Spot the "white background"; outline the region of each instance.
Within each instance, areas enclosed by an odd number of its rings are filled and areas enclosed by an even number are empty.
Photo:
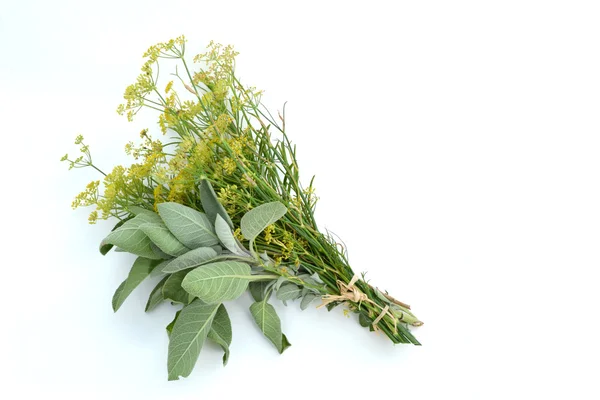
[[[463,399],[600,398],[597,382],[599,367],[598,281],[600,225],[600,30],[598,1],[561,1],[261,2],[199,1],[0,1],[0,72],[2,256],[1,398],[43,398],[214,398],[406,398]],[[343,316],[341,309],[300,311],[297,304],[279,308],[284,330],[293,345],[281,357],[260,335],[249,315],[247,295],[229,306],[235,334],[229,366],[222,368],[220,350],[208,344],[190,378],[167,383],[166,363],[167,337],[164,330],[174,311],[167,304],[147,315],[142,310],[153,282],[144,282],[115,315],[110,308],[112,293],[126,275],[132,258],[123,254],[99,255],[97,245],[111,224],[86,225],[87,210],[72,211],[69,204],[85,183],[98,177],[90,170],[69,171],[58,160],[66,152],[76,153],[73,137],[82,132],[91,146],[96,162],[105,168],[127,161],[122,146],[146,126],[157,133],[153,114],[129,124],[114,112],[124,88],[138,76],[143,51],[150,45],[186,33],[190,51],[201,52],[210,40],[234,44],[239,52],[238,72],[246,83],[266,90],[265,103],[275,111],[287,100],[288,131],[297,145],[305,178],[317,173],[318,221],[345,239],[355,271],[367,271],[372,282],[410,304],[426,325],[414,331],[423,347],[395,346]]]

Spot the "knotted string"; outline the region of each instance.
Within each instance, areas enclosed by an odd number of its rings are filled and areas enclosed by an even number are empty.
[[[338,280],[336,282],[341,294],[337,295],[329,294],[322,296],[322,303],[316,308],[320,308],[334,302],[351,302],[359,304],[362,302],[366,302],[374,305],[381,309],[381,311],[377,318],[373,321],[372,325],[375,331],[379,330],[377,325],[386,314],[390,316],[394,323],[394,333],[397,333],[397,324],[396,319],[393,314],[389,311],[389,305],[382,307],[373,301],[354,284],[358,281],[359,277],[356,273],[348,284]]]

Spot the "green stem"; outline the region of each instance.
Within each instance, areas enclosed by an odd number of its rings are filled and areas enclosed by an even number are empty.
[[[108,175],[94,165],[92,164],[88,164],[102,174],[104,176]]]
[[[253,275],[248,279],[251,281],[255,281],[272,280],[277,279],[281,276],[272,274],[273,275],[268,275],[264,274],[266,275]]]

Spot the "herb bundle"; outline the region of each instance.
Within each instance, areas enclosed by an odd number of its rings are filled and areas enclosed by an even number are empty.
[[[345,248],[329,235],[320,232],[314,217],[316,198],[312,179],[307,187],[300,183],[295,147],[285,133],[285,112],[276,118],[261,104],[261,92],[241,84],[234,72],[236,52],[232,48],[211,42],[206,52],[193,57],[194,69],[186,58],[186,40],[181,37],[148,48],[140,77],[124,91],[125,102],[117,110],[131,120],[141,109],[150,108],[158,113],[158,124],[166,140],[153,139],[146,129],[140,133],[141,143],[128,142],[124,150],[136,160],[130,167],[116,166],[107,174],[93,163],[89,149],[80,135],[75,141],[82,153],[76,158],[62,157],[70,168],[94,168],[104,179],[92,181],[73,201],[72,207],[95,206],[89,217],[90,224],[102,219],[115,218],[118,222],[99,247],[103,256],[114,247],[137,256],[129,274],[113,295],[113,309],[117,311],[129,294],[148,276],[163,277],[148,298],[146,312],[163,302],[183,305],[167,328],[170,338],[168,360],[168,379],[173,380],[191,373],[205,340],[212,340],[224,349],[223,363],[227,362],[232,338],[231,325],[224,302],[234,300],[248,290],[254,299],[250,312],[260,329],[280,353],[290,346],[274,308],[269,302],[272,296],[285,303],[299,299],[302,310],[316,300],[330,310],[341,303],[357,315],[360,325],[384,334],[394,343],[419,344],[407,327],[421,325],[408,306],[369,284],[352,270],[347,260]],[[174,63],[172,78],[165,83],[160,79],[160,65]]]

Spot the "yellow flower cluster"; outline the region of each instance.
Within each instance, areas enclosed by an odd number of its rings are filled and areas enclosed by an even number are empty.
[[[164,135],[170,130],[176,134],[169,138],[169,144],[163,146],[160,141],[151,139],[146,129],[141,132],[142,143],[138,145],[133,142],[126,143],[125,152],[137,161],[129,167],[117,166],[103,179],[104,190],[100,196],[97,183],[93,195],[88,189],[78,196],[76,205],[96,205],[97,209],[90,217],[90,222],[111,216],[124,216],[131,205],[156,206],[162,202],[173,201],[193,205],[198,198],[197,182],[205,176],[216,182],[241,180],[241,188],[233,184],[216,186],[221,202],[232,216],[246,211],[246,192],[256,186],[257,177],[247,173],[245,165],[254,150],[251,126],[246,126],[242,132],[234,122],[234,101],[242,107],[246,100],[239,100],[245,96],[257,96],[261,93],[254,90],[229,96],[240,85],[233,76],[236,53],[231,46],[224,46],[211,42],[206,53],[197,55],[193,60],[201,65],[201,70],[194,74],[191,82],[182,82],[186,89],[194,95],[195,100],[181,99],[174,89],[174,81],[167,82],[162,96],[158,91],[153,69],[160,58],[179,59],[185,63],[183,55],[185,39],[181,37],[150,47],[144,55],[145,61],[136,82],[127,88],[124,95],[125,103],[120,105],[118,111],[121,115],[126,113],[129,120],[144,105],[159,111],[158,124]],[[75,143],[83,145],[83,139],[80,135]]]
[[[98,212],[95,210],[89,214],[88,220],[90,224],[95,224],[98,218]]]
[[[88,206],[96,204],[98,197],[98,188],[101,181],[92,181],[87,185],[85,190],[78,194],[75,198],[72,203],[72,208],[75,209],[82,206]]]
[[[181,203],[186,203],[185,199],[187,194],[190,190],[194,188],[195,184],[193,177],[188,171],[184,169],[171,181],[170,185],[170,189],[168,197],[169,201]]]
[[[112,172],[106,175],[104,179],[104,191],[103,198],[98,199],[97,204],[97,210],[102,211],[102,218],[106,219],[113,214],[113,209],[115,209],[119,198],[128,198],[127,192],[130,181],[126,173],[126,169],[122,166],[117,166],[113,168]]]
[[[234,232],[234,236],[239,240],[241,241],[244,240],[243,233],[242,235],[241,230],[238,226]]]
[[[235,63],[235,58],[238,54],[231,45],[225,46],[211,41],[208,46],[206,53],[199,54],[194,57],[194,62],[206,64],[194,77],[194,83],[202,83],[215,92],[215,88],[220,80],[224,82],[220,85],[226,84],[228,85],[231,81]]]
[[[154,189],[153,191],[154,201],[153,207],[156,212],[158,212],[158,204],[165,202],[166,200],[165,196],[163,194],[163,186],[159,183]]]
[[[282,251],[282,257],[287,260],[291,257],[295,242],[294,239],[293,235],[289,232],[285,230],[283,232],[283,236],[280,242],[280,244]]]
[[[273,238],[271,234],[275,232],[275,226],[273,225],[269,225],[264,231],[265,242],[268,244],[270,244]]]
[[[237,164],[236,163],[232,158],[226,157],[221,160],[221,165],[226,176],[229,175],[233,174],[237,168]]]
[[[124,94],[125,104],[118,105],[117,112],[121,115],[127,114],[127,118],[131,121],[135,115],[144,104],[144,97],[156,89],[156,84],[153,75],[153,66],[159,58],[175,58],[182,55],[182,48],[185,42],[185,38],[181,36],[168,42],[156,44],[152,46],[145,52],[143,56],[146,60],[141,69],[142,73],[137,78],[135,83],[127,87]]]
[[[225,208],[229,215],[234,215],[237,211],[237,205],[239,201],[240,196],[237,190],[238,189],[237,185],[226,185],[225,187],[221,188],[218,194],[219,199],[221,203]]]

